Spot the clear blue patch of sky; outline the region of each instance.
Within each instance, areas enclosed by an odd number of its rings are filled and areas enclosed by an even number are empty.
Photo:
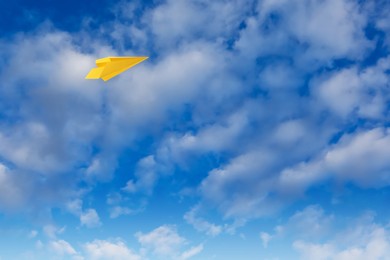
[[[96,25],[116,19],[113,10],[113,6],[124,1],[101,0],[91,1],[70,0],[66,1],[42,0],[16,0],[12,1],[0,1],[0,30],[2,33],[2,38],[13,34],[17,32],[26,32],[34,30],[41,23],[48,20],[52,22],[56,28],[66,31],[71,32],[79,30],[83,20],[87,17],[93,18]],[[133,1],[143,7],[153,5],[160,1],[152,0],[144,1]],[[142,12],[143,8],[139,8],[134,11]],[[139,15],[138,12],[133,15]]]

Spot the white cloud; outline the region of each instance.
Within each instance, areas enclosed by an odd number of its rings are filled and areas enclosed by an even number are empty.
[[[340,230],[338,234],[335,235],[336,239],[322,244],[318,244],[299,240],[294,242],[293,246],[300,254],[302,259],[312,259],[313,257],[317,259],[331,259],[340,260],[355,259],[359,260],[368,259],[390,259],[388,253],[390,249],[390,233],[388,229],[372,222],[372,219],[364,219],[351,224],[346,230]]]
[[[237,149],[237,141],[244,137],[248,126],[248,112],[245,107],[225,116],[221,116],[218,121],[207,125],[199,129],[196,134],[190,133],[186,133],[179,137],[173,136],[169,136],[166,141],[173,159],[180,163],[186,156],[184,155],[194,153],[215,152],[215,153]]]
[[[107,195],[107,199],[106,202],[109,208],[108,210],[109,212],[110,218],[114,219],[123,215],[131,215],[143,212],[146,206],[146,200],[141,200],[137,201],[136,206],[129,207],[128,205],[130,201],[131,200],[127,197],[123,196],[119,193],[118,192],[114,192]]]
[[[260,238],[262,242],[264,248],[267,248],[270,241],[271,241],[272,237],[269,233],[263,232],[260,233]]]
[[[168,0],[151,11],[150,18],[151,29],[157,40],[159,47],[170,48],[169,46],[175,46],[199,39],[199,37],[208,40],[221,40],[233,36],[240,24],[242,17],[248,12],[252,6],[252,2],[247,0],[241,1],[234,0],[232,1],[219,1],[207,2],[202,0],[198,0],[189,2],[183,1],[176,1]]]
[[[95,228],[101,226],[102,224],[100,220],[99,216],[96,210],[91,208],[83,210],[83,202],[82,200],[78,198],[67,202],[66,205],[67,210],[72,214],[80,218],[80,223],[82,226],[86,226],[88,228]]]
[[[312,242],[317,241],[321,241],[329,236],[335,226],[334,223],[335,218],[333,214],[329,215],[325,214],[325,210],[318,205],[310,205],[302,209],[297,211],[284,223],[279,225],[274,228],[274,233],[272,234],[265,232],[260,232],[260,237],[264,248],[267,248],[270,241],[273,240],[280,241],[280,239],[287,239],[291,237],[295,240],[294,247],[295,249],[305,247],[305,244],[302,239],[308,240]],[[305,259],[312,259],[308,256],[318,255],[319,259],[328,259],[327,256],[333,250],[332,246],[325,244],[321,245],[311,244],[314,246],[307,247],[305,251]]]
[[[282,0],[278,1],[268,0],[258,2],[257,14],[246,18],[246,28],[240,31],[240,37],[234,46],[243,54],[246,59],[254,60],[258,57],[266,57],[270,55],[274,55],[293,58],[295,67],[310,71],[324,65],[329,65],[333,59],[346,57],[360,60],[372,46],[365,37],[364,30],[367,21],[358,4],[353,1],[341,0],[313,1],[309,0],[301,1],[297,0],[291,1]]]
[[[134,214],[134,210],[131,209],[127,207],[115,206],[110,209],[110,218],[116,218],[122,215],[127,215]]]
[[[61,234],[64,233],[65,229],[65,227],[59,228],[51,224],[47,225],[46,224],[43,228],[44,233],[45,233],[49,238],[54,239],[57,237],[57,234]]]
[[[239,156],[223,167],[212,170],[199,187],[204,198],[213,203],[228,217],[254,217],[273,213],[288,203],[297,199],[310,187],[328,179],[345,182],[353,182],[363,188],[382,187],[389,185],[388,171],[390,165],[386,155],[390,153],[389,130],[384,128],[375,128],[371,130],[363,130],[350,134],[345,134],[336,144],[316,150],[317,156],[306,162],[301,162],[299,158],[305,158],[298,155],[297,160],[290,156],[291,163],[298,161],[297,165],[287,166],[287,161],[281,164],[276,155],[283,156],[277,149],[253,151]],[[305,152],[301,155],[306,156],[310,154]],[[235,183],[240,183],[240,187]]]
[[[291,224],[286,224],[284,230],[290,230],[292,236],[295,240],[292,245],[295,250],[300,253],[300,259],[333,259],[337,260],[360,259],[390,259],[388,255],[390,248],[390,233],[389,226],[384,226],[374,222],[374,214],[371,212],[367,212],[360,217],[344,219],[348,223],[336,229],[336,225],[332,227],[325,223],[326,228],[333,234],[324,241],[324,237],[319,234],[301,239],[296,238],[303,237],[300,232],[311,233],[310,228],[317,229],[315,225],[323,225],[324,219],[332,220],[332,216],[325,216],[321,211],[321,216],[313,217],[312,213],[308,214],[304,219],[310,218],[314,220],[307,224],[304,230],[291,229]],[[297,215],[296,213],[288,222],[294,221]],[[307,211],[313,211],[313,207],[304,210]],[[316,242],[312,240],[315,239],[322,242]],[[319,223],[314,223],[317,219]],[[340,221],[342,217],[337,220]]]
[[[85,171],[85,175],[88,180],[110,181],[117,166],[116,159],[113,158],[113,155],[107,154],[99,154],[93,158],[88,166]]]
[[[223,228],[219,225],[214,224],[207,221],[198,216],[197,215],[200,208],[200,206],[199,205],[194,207],[184,215],[184,219],[197,230],[201,232],[205,232],[207,234],[211,236],[216,236],[222,232]]]
[[[38,30],[29,34],[21,34],[9,42],[2,44],[1,56],[7,57],[7,65],[2,70],[1,75],[7,75],[0,88],[1,110],[6,112],[2,117],[2,122],[0,126],[0,158],[7,165],[12,165],[12,177],[3,178],[8,182],[10,199],[6,202],[0,201],[1,206],[10,209],[14,208],[32,212],[46,206],[57,205],[75,196],[77,192],[75,185],[82,178],[73,170],[83,162],[88,161],[90,144],[99,132],[101,92],[94,84],[86,84],[84,77],[93,62],[93,57],[82,54],[72,42],[72,36],[67,33],[54,30],[50,28],[43,27]]]
[[[44,173],[61,172],[70,168],[69,166],[78,161],[85,158],[86,154],[80,147],[81,143],[89,142],[97,132],[95,126],[99,122],[98,109],[100,98],[98,89],[85,86],[82,75],[88,71],[89,64],[92,63],[92,58],[77,52],[71,43],[69,34],[60,32],[46,32],[31,36],[26,36],[16,41],[6,47],[10,56],[9,64],[3,72],[9,74],[1,89],[3,99],[7,99],[7,107],[23,119],[19,124],[9,125],[3,125],[0,132],[3,145],[0,150],[1,156],[23,169],[39,171]],[[27,90],[31,96],[31,100],[24,100],[20,93],[23,87],[17,82],[23,80],[30,84]],[[13,110],[14,106],[10,103],[20,99],[21,108],[18,112]],[[77,145],[67,146],[63,139],[71,138]],[[72,102],[73,95],[78,95],[82,102]],[[36,71],[30,71],[28,67],[35,67]],[[44,59],[41,53],[47,54]],[[94,120],[85,120],[87,117]],[[56,131],[60,128],[64,131]],[[72,76],[71,73],[78,73]],[[46,77],[51,74],[51,78]],[[52,109],[55,105],[56,109]]]
[[[133,193],[139,191],[143,191],[147,193],[147,194],[151,194],[157,179],[157,172],[156,162],[153,156],[148,156],[141,159],[137,164],[137,168],[135,173],[136,181],[132,180],[129,180],[123,190],[127,192]]]
[[[66,202],[66,206],[68,210],[68,211],[75,215],[80,215],[82,211],[82,200],[80,199],[77,199],[70,201],[67,203]]]
[[[135,235],[140,243],[144,248],[140,249],[140,254],[136,253],[127,246],[122,240],[118,238],[114,240],[96,240],[84,244],[83,246],[85,259],[99,259],[103,260],[116,259],[136,260],[145,259],[176,259],[180,260],[189,259],[197,255],[203,251],[203,243],[183,251],[181,249],[186,243],[185,239],[178,235],[174,227],[165,225],[158,228],[149,233],[145,234],[139,232]],[[70,250],[69,253],[77,254],[78,252]],[[153,253],[153,257],[149,258],[149,253]],[[62,248],[70,249],[68,247],[64,246]],[[61,245],[65,245],[65,243],[60,243]]]
[[[325,156],[324,161],[327,169],[333,173],[337,179],[353,181],[362,187],[382,187],[390,184],[390,178],[388,174],[390,163],[386,155],[390,154],[390,129],[382,128],[376,128],[371,130],[350,135],[345,136],[335,148],[330,150]]]
[[[354,67],[333,73],[324,80],[314,87],[318,97],[327,106],[337,115],[343,117],[347,117],[353,112],[363,118],[378,119],[383,118],[386,108],[385,101],[390,96],[384,91],[388,83],[388,76],[386,75],[386,71],[390,66],[386,64],[386,60],[380,60],[377,65],[361,71]]]
[[[288,222],[282,227],[284,233],[288,232],[296,238],[298,237],[307,238],[317,239],[323,237],[328,234],[331,227],[334,219],[334,215],[326,215],[323,209],[318,205],[310,205],[300,211],[295,212],[295,214],[289,218]]]
[[[290,120],[285,122],[284,122],[278,126],[274,133],[273,139],[277,142],[281,144],[288,145],[290,145],[298,142],[304,138],[306,134],[306,129],[305,122],[302,120]]]
[[[201,243],[200,245],[193,247],[189,249],[181,254],[180,259],[187,259],[191,258],[196,255],[203,251],[203,246]]]
[[[332,246],[328,244],[316,245],[318,244],[307,244],[304,242],[300,241],[296,241],[293,245],[295,249],[301,252],[301,259],[316,259],[323,260],[330,259],[333,254],[334,256],[334,250]]]
[[[23,191],[16,181],[15,178],[18,173],[12,173],[10,169],[9,169],[4,165],[0,163],[0,204],[1,207],[9,208],[13,208],[20,205],[24,202],[25,198],[23,195]]]
[[[99,215],[97,213],[95,209],[88,209],[81,213],[80,218],[81,225],[84,225],[89,228],[93,228],[101,226],[102,224],[100,221]]]
[[[382,187],[389,185],[390,181],[387,173],[390,165],[385,154],[389,154],[390,140],[389,130],[382,128],[373,128],[375,129],[344,135],[340,141],[328,150],[324,151],[322,156],[308,163],[300,164],[293,168],[284,170],[279,178],[281,190],[291,191],[298,190],[304,191],[308,186],[313,185],[326,178],[332,178],[343,181],[351,181],[364,188],[377,187]]]
[[[186,169],[186,163],[191,157],[207,152],[219,153],[225,151],[232,151],[237,150],[237,146],[240,145],[239,140],[245,137],[247,131],[248,121],[247,108],[245,107],[225,117],[220,117],[218,121],[213,124],[209,124],[202,128],[195,134],[190,132],[183,134],[175,133],[167,135],[154,155],[150,155],[141,159],[137,164],[135,175],[136,178],[129,180],[123,190],[129,192],[133,192],[142,191],[151,194],[156,183],[160,177],[170,175],[172,171],[170,165],[176,164]]]
[[[319,87],[320,91],[321,98],[328,102],[330,108],[337,114],[344,116],[346,116],[358,107],[360,95],[359,94],[361,82],[357,76],[355,70],[351,69],[352,70],[345,70],[336,74],[335,76],[331,78]]]
[[[258,151],[252,151],[234,158],[229,164],[224,167],[219,169],[215,169],[209,173],[208,177],[204,179],[200,187],[203,195],[207,199],[217,204],[220,209],[229,217],[242,217],[264,215],[272,213],[280,207],[280,202],[276,201],[272,203],[267,204],[273,198],[268,198],[267,194],[275,182],[274,177],[270,173],[276,162],[276,158],[274,152],[259,149]],[[234,185],[239,182],[241,185]]]
[[[281,89],[286,90],[290,89],[295,91],[302,83],[302,77],[300,74],[301,72],[294,67],[286,63],[280,62],[278,63],[271,63],[264,68],[259,75],[259,87],[270,90],[274,90]]]
[[[49,244],[50,248],[56,253],[62,255],[76,255],[77,253],[75,249],[67,242],[64,240],[57,240],[55,241],[51,241]]]
[[[389,13],[390,9],[390,4],[385,0],[380,0],[378,1],[368,1],[364,3],[364,9],[366,12],[372,23],[375,24],[376,29],[380,30],[380,31],[384,32],[383,39],[384,37],[384,47],[386,47],[390,46],[390,37],[388,32],[390,32],[390,23],[388,19],[387,18],[387,14]]]
[[[313,63],[314,59],[325,60],[340,57],[361,57],[368,43],[364,36],[364,26],[366,22],[365,16],[360,12],[358,4],[354,2],[342,0],[314,1],[275,1],[269,0],[260,2],[259,7],[259,16],[263,23],[267,23],[267,19],[269,14],[273,13],[281,16],[279,21],[280,27],[276,21],[273,30],[282,30],[296,39],[302,44],[307,44],[307,49],[303,54],[302,59]]]
[[[236,84],[225,84],[225,76],[229,77],[220,65],[226,63],[225,51],[218,46],[207,43],[195,43],[162,58],[157,64],[137,68],[137,73],[125,75],[112,84],[116,85],[109,94],[111,102],[112,119],[117,123],[111,131],[119,141],[130,140],[141,133],[148,133],[155,134],[159,132],[164,124],[168,124],[173,121],[166,121],[169,114],[171,120],[184,112],[186,104],[196,103],[203,97],[212,100],[220,98],[222,92],[224,96],[231,95],[239,90]],[[224,100],[214,100],[213,106],[217,106]],[[129,81],[131,85],[131,91],[128,90]]]
[[[142,258],[136,254],[124,244],[121,240],[113,241],[97,240],[93,240],[95,241],[87,243],[83,246],[86,252],[87,259],[96,259],[104,260],[115,259],[120,260],[124,259],[129,260],[139,260]]]
[[[112,192],[114,193],[109,193],[107,196],[107,197],[106,201],[107,205],[116,205],[122,202],[123,200],[123,196],[121,194],[117,192]]]
[[[325,214],[324,210],[318,205],[311,205],[299,211],[297,211],[283,224],[275,227],[275,234],[270,234],[263,232],[259,233],[264,244],[268,244],[269,240],[272,239],[279,243],[283,243],[280,239],[287,241],[292,238],[292,248],[297,252],[301,259],[333,259],[337,260],[358,259],[390,259],[387,253],[390,248],[390,232],[389,225],[382,225],[374,221],[375,213],[370,211],[364,212],[360,217]],[[286,247],[285,252],[289,252]]]
[[[137,232],[135,235],[142,247],[141,250],[146,255],[152,254],[151,255],[153,259],[176,259],[180,260],[189,259],[202,252],[204,247],[202,243],[185,250],[185,248],[189,242],[183,237],[179,235],[177,231],[176,226],[170,225],[163,225],[147,233]]]
[[[184,244],[186,240],[177,233],[176,227],[167,225],[163,225],[155,229],[149,233],[144,234],[140,232],[137,233],[136,236],[141,245],[145,247],[150,248],[155,254],[163,256],[172,256],[172,257],[176,256],[179,249]]]

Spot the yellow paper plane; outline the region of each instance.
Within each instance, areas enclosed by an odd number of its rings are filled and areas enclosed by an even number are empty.
[[[116,76],[130,68],[140,63],[149,57],[107,57],[96,60],[97,68],[92,68],[88,74],[84,79],[98,79],[100,78],[106,81]]]

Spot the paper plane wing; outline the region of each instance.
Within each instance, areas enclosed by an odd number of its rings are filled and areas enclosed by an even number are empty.
[[[107,57],[96,60],[97,68],[91,69],[85,79],[102,79],[106,81],[116,76],[130,68],[140,63],[149,57]]]

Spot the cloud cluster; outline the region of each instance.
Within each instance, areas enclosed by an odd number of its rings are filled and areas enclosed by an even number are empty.
[[[352,181],[364,188],[375,186],[374,181],[386,185],[383,179],[389,166],[382,160],[380,155],[386,154],[386,128],[383,137],[372,137],[379,131],[387,114],[388,59],[384,58],[370,67],[356,66],[352,64],[363,62],[377,42],[367,38],[365,32],[370,16],[358,3],[351,1],[261,1],[256,4],[256,13],[248,12],[248,4],[242,5],[234,19],[227,12],[236,3],[219,1],[215,4],[201,4],[197,1],[187,5],[169,1],[148,12],[143,21],[151,21],[151,32],[157,41],[158,49],[163,55],[161,62],[168,68],[175,63],[164,63],[174,56],[197,52],[200,67],[205,68],[207,72],[197,72],[197,83],[193,85],[188,72],[185,79],[191,81],[185,85],[185,93],[173,78],[169,78],[171,97],[149,85],[163,100],[158,100],[150,93],[136,91],[135,96],[144,93],[143,98],[161,106],[154,115],[163,117],[164,100],[169,100],[170,111],[184,111],[182,104],[191,103],[191,126],[167,133],[155,153],[141,160],[138,165],[144,165],[147,158],[153,158],[153,171],[146,171],[128,182],[127,191],[135,191],[146,184],[152,188],[168,166],[174,164],[186,169],[188,162],[205,154],[223,155],[228,156],[215,169],[211,169],[199,185],[200,196],[207,201],[216,204],[225,216],[244,218],[271,214],[298,197],[308,188],[330,178],[335,180]],[[213,25],[204,27],[201,35],[195,39],[188,33],[192,30],[183,31],[184,25],[196,32],[202,22],[206,23],[214,10],[216,4],[223,13]],[[347,171],[340,163],[347,165],[368,154],[372,157],[379,157],[375,163]],[[182,75],[183,69],[196,60],[186,56],[186,64],[171,70],[166,69],[162,82],[170,75]],[[341,160],[343,146],[351,146],[359,158],[336,162],[334,158]],[[378,138],[378,145],[368,150],[364,147],[365,139]],[[196,221],[187,214],[187,220],[207,232],[203,221]],[[201,8],[205,15],[200,19],[191,19]],[[374,127],[358,123],[362,120],[372,120]],[[349,133],[350,124],[359,126],[355,133]],[[229,30],[222,30],[220,18]],[[184,15],[176,16],[171,13],[178,10]],[[168,46],[177,45],[175,54]],[[333,144],[335,136],[345,135]],[[352,61],[344,66],[339,60]],[[369,171],[374,171],[379,175],[370,175]],[[168,90],[164,83],[162,87],[164,92]],[[207,81],[207,91],[202,87]],[[153,75],[161,75],[155,69]],[[349,141],[351,135],[355,137],[354,141]]]
[[[121,240],[115,241],[109,242],[111,241],[99,240],[95,240],[85,244],[84,247],[88,259],[102,259],[100,260],[109,259],[118,259],[139,260],[142,258],[136,254],[125,245]]]
[[[167,258],[172,259],[188,259],[200,253],[204,249],[202,244],[192,247],[185,251],[182,251],[181,248],[187,243],[186,239],[185,239],[178,234],[175,226],[164,225],[157,228],[150,232],[145,234],[141,232],[136,233],[136,236],[141,245],[148,250],[150,250],[155,256],[163,259]]]
[[[31,35],[20,35],[2,49],[2,55],[7,59],[2,71],[3,80],[0,89],[0,97],[2,105],[0,132],[0,158],[5,167],[9,168],[8,187],[10,196],[1,196],[8,201],[0,204],[3,208],[24,207],[30,205],[41,207],[48,205],[56,205],[69,197],[78,196],[75,187],[77,180],[83,179],[77,169],[88,161],[91,151],[91,142],[96,137],[101,119],[99,114],[101,94],[97,88],[85,86],[82,77],[92,62],[92,58],[79,52],[71,41],[71,36],[66,33],[56,31],[52,32],[44,30]],[[44,202],[38,206],[36,202]]]
[[[19,250],[21,259],[39,259],[43,258],[58,259],[71,259],[75,260],[88,259],[98,259],[102,260],[115,259],[137,260],[144,259],[174,259],[181,260],[190,259],[203,251],[203,244],[192,246],[190,241],[179,234],[175,225],[162,225],[147,233],[137,232],[133,235],[139,243],[134,250],[135,245],[130,246],[125,240],[119,237],[104,239],[95,239],[77,243],[57,237],[65,232],[65,228],[59,229],[52,225],[45,227],[44,231],[49,241],[39,239],[39,234],[34,230],[34,236],[29,235],[29,239],[36,239],[36,251],[31,251]]]
[[[390,259],[387,252],[390,250],[390,235],[388,226],[383,226],[375,223],[370,215],[366,215],[352,223],[349,227],[334,235],[335,239],[324,243],[316,243],[298,240],[293,243],[293,248],[298,251],[302,259],[309,259],[313,258],[320,259],[335,259],[339,260],[354,259]]]
[[[93,228],[101,226],[101,224],[99,216],[96,210],[92,208],[90,208],[83,210],[82,207],[82,201],[79,199],[78,199],[68,202],[66,206],[68,211],[74,215],[79,217],[81,226],[85,226],[89,228]]]
[[[72,34],[44,26],[33,33],[16,35],[10,42],[2,42],[0,53],[2,57],[0,76],[4,79],[0,86],[0,210],[60,207],[66,207],[70,200],[78,202],[67,210],[79,218],[83,226],[94,227],[102,225],[95,208],[82,209],[80,202],[86,193],[92,193],[97,183],[114,180],[116,170],[122,166],[118,159],[127,149],[148,139],[145,151],[123,183],[115,183],[123,196],[152,195],[159,179],[174,176],[178,168],[184,174],[191,172],[191,164],[205,157],[212,158],[212,163],[197,173],[196,181],[171,192],[178,193],[184,188],[193,189],[199,200],[196,205],[205,205],[216,209],[226,219],[245,220],[275,213],[301,197],[308,189],[328,180],[353,183],[361,188],[379,188],[388,186],[390,165],[388,158],[390,143],[388,124],[389,82],[389,57],[372,57],[372,51],[378,48],[378,38],[367,37],[367,27],[372,24],[381,34],[389,31],[386,13],[374,18],[378,5],[366,9],[357,1],[342,0],[214,1],[193,0],[189,2],[168,0],[151,7],[136,16],[122,10],[134,10],[136,6],[123,2],[119,4],[118,20],[102,25],[96,32],[87,26],[80,32]],[[111,81],[109,87],[100,82],[83,80],[96,57],[137,51],[155,56],[151,61]],[[185,258],[202,250],[201,246],[177,253],[184,241],[171,226],[162,226],[149,233],[138,233],[140,244],[156,253]],[[187,212],[184,219],[200,231],[214,236],[222,232],[222,226],[210,223],[199,215],[196,206]],[[120,242],[108,243],[98,240],[90,243],[91,257],[107,254],[114,248],[128,256],[134,254]],[[132,209],[115,202],[110,211],[111,218],[131,214]],[[306,242],[296,242],[296,248],[303,250],[311,247]],[[315,245],[312,250],[329,251],[329,245]],[[57,242],[56,247],[72,252],[63,242]],[[262,237],[265,246],[271,238],[264,233]],[[125,40],[129,38],[132,48],[126,47]],[[115,39],[124,39],[115,46]]]
[[[390,246],[390,234],[389,225],[377,222],[375,219],[375,213],[366,211],[360,216],[347,217],[336,213],[330,214],[319,205],[310,205],[302,209],[297,211],[292,215],[283,223],[275,227],[272,233],[260,232],[260,238],[266,251],[269,247],[278,246],[281,241],[291,241],[292,254],[298,253],[294,258],[307,259],[335,259],[340,260],[345,259],[388,259],[387,253]],[[284,255],[279,252],[271,251],[275,257]],[[291,249],[285,248],[286,252]]]

